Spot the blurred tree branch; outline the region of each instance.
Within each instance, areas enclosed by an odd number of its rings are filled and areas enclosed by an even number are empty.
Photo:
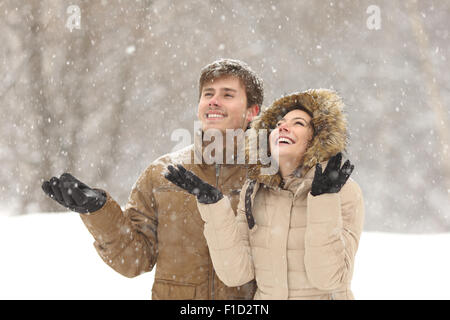
[[[446,179],[447,189],[450,189],[450,127],[448,123],[448,117],[441,99],[439,87],[436,83],[436,79],[434,73],[432,60],[430,56],[430,47],[427,33],[422,19],[420,15],[417,1],[409,1],[404,3],[407,9],[413,33],[419,48],[420,65],[422,69],[422,73],[425,78],[429,100],[428,104],[435,115],[435,125],[438,131],[441,148],[442,160],[441,167]]]

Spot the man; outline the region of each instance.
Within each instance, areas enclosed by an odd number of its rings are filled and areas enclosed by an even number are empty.
[[[167,166],[182,163],[186,168],[230,197],[234,211],[237,206],[240,190],[246,178],[247,171],[246,166],[227,163],[222,161],[211,164],[207,161],[194,161],[199,158],[203,160],[203,139],[195,139],[195,143],[177,152],[161,156],[151,164],[141,175],[133,187],[124,211],[122,211],[118,203],[105,191],[91,188],[67,173],[58,178],[54,177],[42,184],[43,190],[52,198],[64,206],[79,213],[86,226],[95,239],[95,246],[99,254],[106,263],[124,276],[133,277],[145,272],[151,271],[156,263],[155,279],[152,290],[152,299],[252,299],[256,288],[254,280],[240,287],[227,287],[217,277],[213,268],[206,241],[203,235],[203,222],[197,209],[196,198],[170,183],[164,176]],[[262,81],[246,64],[236,60],[222,59],[205,66],[202,70],[199,82],[199,92],[198,117],[202,124],[202,131],[195,134],[200,135],[210,129],[218,130],[225,135],[226,129],[247,129],[250,121],[258,114],[263,101],[263,92]]]

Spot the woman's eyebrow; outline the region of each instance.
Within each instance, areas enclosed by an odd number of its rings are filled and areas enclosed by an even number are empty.
[[[305,121],[306,123],[307,121],[307,120],[301,117],[296,117],[292,118],[292,120],[299,119],[301,119]]]
[[[307,121],[307,120],[301,117],[295,117],[290,120],[292,120],[301,119],[305,121],[306,123]],[[285,120],[287,119],[283,118],[279,120],[279,122],[282,121],[287,121]]]

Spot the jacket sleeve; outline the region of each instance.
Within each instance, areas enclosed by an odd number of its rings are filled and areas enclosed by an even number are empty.
[[[152,191],[152,172],[155,168],[151,165],[147,169],[139,178],[133,187],[124,211],[121,208],[117,202],[108,194],[106,203],[102,208],[95,212],[88,214],[80,214],[82,220],[95,240],[94,245],[101,258],[111,267],[116,271],[125,276],[130,278],[151,270],[156,262],[157,250],[157,231],[156,206]]]
[[[233,287],[242,285],[254,279],[254,268],[249,239],[250,234],[256,232],[257,224],[249,231],[244,209],[245,187],[243,187],[240,196],[237,215],[235,215],[227,196],[224,196],[219,202],[212,204],[204,204],[197,202],[198,208],[202,218],[205,222],[204,229],[204,233],[209,249],[214,268],[219,278],[228,286]]]
[[[312,196],[309,192],[307,202],[307,220],[305,236],[305,266],[308,279],[317,288],[323,290],[332,290],[350,282],[353,272],[354,260],[363,226],[364,214],[364,209],[362,193],[357,183],[350,178],[339,193],[329,194],[324,194],[317,196]]]

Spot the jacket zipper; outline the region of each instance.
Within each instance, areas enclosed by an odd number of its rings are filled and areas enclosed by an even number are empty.
[[[214,300],[215,298],[214,286],[215,284],[215,274],[213,266],[211,266],[211,271],[212,269],[211,276],[211,281],[212,285],[211,286],[211,300]],[[216,181],[215,186],[218,190],[219,189],[218,185],[220,172],[220,164],[215,164]]]

